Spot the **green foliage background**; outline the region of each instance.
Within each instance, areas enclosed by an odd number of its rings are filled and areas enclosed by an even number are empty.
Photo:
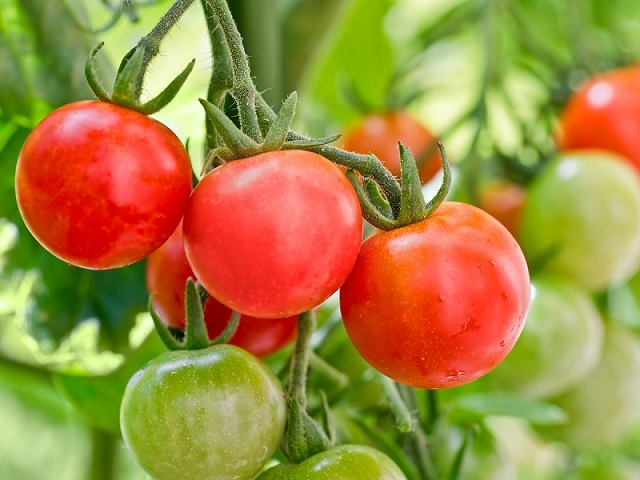
[[[623,0],[511,0],[274,0],[263,22],[273,22],[273,43],[254,38],[247,46],[258,86],[272,90],[270,101],[276,105],[283,95],[294,89],[301,93],[297,129],[318,135],[335,134],[362,114],[353,104],[353,94],[372,109],[383,109],[396,102],[407,102],[411,111],[440,135],[459,168],[461,184],[470,187],[456,191],[459,197],[473,200],[474,179],[510,170],[509,158],[531,166],[553,154],[554,115],[572,90],[589,74],[637,61],[640,54],[640,3]],[[0,413],[5,422],[0,440],[0,478],[19,480],[99,478],[90,476],[91,443],[98,431],[117,431],[117,389],[130,370],[161,347],[152,343],[122,366],[152,327],[145,316],[144,262],[111,272],[92,272],[71,267],[53,258],[33,240],[18,216],[12,181],[21,144],[32,127],[51,109],[74,100],[92,97],[82,76],[85,57],[99,39],[107,43],[98,60],[107,86],[120,59],[169,7],[167,0],[129,10],[140,17],[134,25],[122,18],[104,33],[91,34],[86,28],[108,24],[113,16],[99,0],[0,0],[0,359]],[[196,98],[205,96],[210,58],[204,20],[199,4],[186,16],[167,42],[149,77],[148,94],[156,92],[194,56],[197,61],[195,71],[175,101],[156,116],[173,128],[188,145],[196,166],[201,162],[205,120]],[[116,452],[118,480],[146,478],[118,444]],[[501,411],[522,417],[556,415],[537,405],[527,405],[524,414],[507,399]],[[229,2],[243,17],[240,27],[253,25],[251,0]],[[488,415],[486,398],[476,405],[468,396],[459,409],[470,415]],[[119,367],[106,383],[92,382],[92,375],[108,375]],[[104,413],[106,422],[94,422]],[[266,77],[279,84],[264,84]]]

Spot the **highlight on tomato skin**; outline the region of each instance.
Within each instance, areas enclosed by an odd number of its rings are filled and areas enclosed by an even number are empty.
[[[194,190],[185,212],[183,230],[186,255],[197,278],[209,293],[232,310],[258,318],[281,318],[296,315],[317,306],[336,292],[353,267],[361,243],[363,219],[359,201],[349,181],[335,164],[315,153],[297,150],[270,152],[226,163],[207,174]]]
[[[180,329],[185,329],[185,285],[188,278],[195,278],[184,251],[181,223],[164,245],[148,257],[146,267],[146,277],[147,289],[152,298],[152,306],[166,325]],[[257,356],[264,357],[274,353],[292,342],[296,335],[297,316],[275,319],[258,319],[245,315],[241,315],[238,326],[229,343],[240,347]],[[224,329],[232,316],[232,311],[211,296],[204,305],[205,322],[210,339],[215,339]]]
[[[364,242],[354,268],[340,290],[340,306],[347,333],[357,350],[372,367],[396,381],[417,388],[435,389],[455,387],[473,381],[493,369],[506,357],[522,331],[530,299],[530,284],[527,264],[519,245],[503,225],[481,209],[464,203],[444,202],[427,220],[390,231],[377,233]]]
[[[170,129],[161,123],[140,113],[108,103],[96,101],[80,101],[63,106],[49,114],[29,135],[21,151],[16,168],[15,186],[19,211],[26,225],[38,242],[51,253],[69,264],[90,269],[107,269],[121,267],[143,259],[165,242],[182,218],[191,191],[192,173],[189,157],[182,143]]]
[[[640,129],[640,65],[632,65],[595,75],[584,82],[569,99],[560,115],[557,136],[558,149],[562,152],[580,149],[601,149],[621,155],[640,172],[640,144],[637,140],[637,133]]]
[[[441,169],[441,160],[435,137],[430,130],[404,110],[397,110],[388,112],[367,115],[358,122],[348,127],[339,141],[340,146],[346,150],[362,154],[373,153],[394,176],[400,177],[400,160],[398,146],[398,142],[401,142],[410,149],[414,156],[418,165],[420,180],[424,184],[433,178]]]

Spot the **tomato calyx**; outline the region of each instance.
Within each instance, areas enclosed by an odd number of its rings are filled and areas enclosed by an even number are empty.
[[[149,311],[157,331],[162,341],[169,350],[196,350],[227,343],[236,331],[240,318],[240,314],[234,311],[227,325],[219,336],[210,341],[206,325],[203,306],[210,295],[203,288],[195,283],[191,277],[186,281],[185,301],[186,325],[184,333],[166,325],[155,310],[152,303],[152,298],[149,299]]]
[[[101,41],[90,53],[85,63],[85,76],[90,87],[98,99],[137,111],[145,115],[153,114],[167,105],[176,95],[193,69],[195,62],[194,58],[186,67],[160,94],[145,102],[141,102],[140,97],[142,93],[145,74],[151,61],[160,52],[160,43],[195,0],[177,0],[161,18],[149,34],[141,38],[137,45],[124,56],[119,66],[112,92],[109,94],[100,84],[94,64],[94,58],[105,43]]]
[[[195,64],[194,58],[183,71],[158,95],[145,102],[139,100],[142,81],[145,71],[145,57],[149,56],[148,51],[144,46],[137,45],[125,55],[121,62],[111,94],[106,91],[99,82],[94,64],[94,58],[105,43],[101,41],[90,53],[85,64],[85,74],[90,87],[98,99],[134,110],[146,115],[154,114],[168,104],[177,94],[191,72]]]
[[[326,396],[322,394],[322,418],[320,422],[312,417],[307,411],[307,397],[306,392],[307,374],[311,353],[311,338],[317,323],[314,309],[300,314],[298,322],[295,348],[291,358],[289,387],[286,399],[289,407],[286,429],[281,443],[283,452],[292,463],[299,463],[316,454],[331,448],[335,442],[335,436],[330,421],[330,413]]]
[[[387,200],[382,196],[378,187],[373,181],[365,178],[361,186],[352,169],[346,173],[359,198],[365,219],[378,228],[385,230],[389,230],[405,226],[422,221],[430,216],[444,200],[448,193],[451,183],[451,174],[445,150],[441,142],[436,143],[440,151],[443,170],[443,180],[439,189],[430,201],[426,203],[422,192],[422,188],[416,163],[410,149],[399,142],[399,148],[401,172],[401,191],[399,211],[395,217]]]

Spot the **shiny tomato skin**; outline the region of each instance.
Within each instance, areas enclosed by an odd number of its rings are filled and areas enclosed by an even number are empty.
[[[185,213],[183,231],[186,255],[196,276],[207,290],[222,303],[238,312],[260,318],[282,318],[299,314],[320,304],[338,289],[350,271],[359,251],[362,233],[362,220],[359,202],[350,184],[342,172],[328,160],[311,152],[291,150],[267,153],[227,163],[206,175],[194,190]]]
[[[168,240],[147,258],[146,277],[147,289],[152,298],[153,307],[166,325],[181,329],[185,329],[185,290],[187,278],[196,279],[188,263],[183,247],[182,226],[181,223]],[[275,319],[259,319],[242,314],[238,326],[229,343],[240,347],[255,355],[263,357],[274,353],[293,341],[296,332],[297,316]],[[204,313],[209,336],[212,340],[220,334],[229,322],[232,311],[211,296],[205,304]]]
[[[131,454],[144,470],[157,480],[197,479],[225,480],[254,478],[279,445],[286,419],[286,404],[281,384],[264,363],[244,350],[231,345],[218,345],[199,350],[166,352],[156,357],[129,380],[121,405],[120,422],[123,438]]]
[[[614,70],[597,75],[584,82],[569,100],[560,116],[559,125],[558,146],[560,151],[583,149],[601,149],[620,154],[640,172],[640,144],[637,139],[640,128],[640,66],[637,65]]]
[[[457,202],[445,202],[426,220],[404,227],[376,234],[365,241],[353,270],[341,288],[340,304],[346,329],[355,347],[370,365],[394,380],[418,388],[438,389],[458,386],[472,381],[493,369],[510,351],[522,330],[530,299],[530,286],[527,266],[520,247],[502,224],[477,207]]]
[[[31,132],[24,145],[17,164],[15,182],[17,200],[21,215],[32,234],[52,254],[73,265],[91,269],[106,269],[124,266],[145,258],[168,238],[180,222],[191,191],[191,167],[188,155],[181,142],[169,128],[155,120],[132,110],[100,101],[80,101],[63,106],[50,114]]]
[[[393,175],[399,177],[400,173],[400,160],[398,146],[399,141],[411,150],[418,164],[421,183],[426,183],[436,175],[441,169],[441,161],[435,138],[432,132],[405,111],[401,110],[369,115],[347,129],[340,140],[343,149],[363,154],[373,153]],[[421,158],[425,152],[427,154],[426,158]]]
[[[406,480],[405,476],[396,464],[385,454],[371,447],[360,445],[340,445],[312,456],[297,465],[280,465],[270,469],[261,474],[256,480]]]

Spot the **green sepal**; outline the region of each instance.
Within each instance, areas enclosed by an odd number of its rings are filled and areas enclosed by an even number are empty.
[[[199,292],[192,278],[188,278],[186,283],[185,300],[186,326],[184,348],[188,350],[202,349],[208,347],[210,343],[204,317],[204,311]]]
[[[323,389],[319,391],[321,399],[321,405],[322,407],[320,411],[321,415],[321,424],[322,428],[326,435],[329,442],[329,446],[335,445],[336,439],[336,431],[335,426],[332,420],[331,412],[327,396]]]
[[[287,98],[284,102],[275,120],[270,127],[262,144],[264,151],[273,151],[280,150],[285,142],[288,133],[296,111],[297,99],[297,94],[294,90]]]
[[[393,213],[391,208],[388,202],[385,198],[380,191],[378,184],[374,181],[368,178],[363,178],[363,186],[366,193],[368,197],[371,201],[377,208],[380,213],[389,219],[393,219]]]
[[[339,134],[330,136],[318,138],[303,139],[295,140],[288,140],[283,144],[282,149],[286,149],[290,150],[295,149],[300,149],[304,150],[323,146],[334,142],[339,139],[342,135]]]
[[[364,218],[372,225],[377,228],[384,230],[389,230],[395,227],[395,221],[386,217],[383,213],[379,211],[376,205],[372,202],[367,193],[359,183],[352,170],[347,170],[346,175],[352,186],[359,200]]]
[[[237,157],[242,157],[249,150],[256,150],[260,146],[254,140],[240,130],[225,114],[220,108],[204,99],[199,99],[202,105],[208,118],[212,123],[228,149]]]
[[[474,432],[471,426],[464,429],[462,443],[456,452],[452,462],[451,468],[447,477],[448,480],[459,480],[461,478],[465,457],[473,440]]]
[[[426,205],[422,191],[422,185],[419,178],[418,169],[410,149],[399,142],[400,163],[401,173],[401,184],[402,192],[400,210],[396,220],[396,227],[404,226],[423,219]]]
[[[282,441],[282,449],[291,463],[299,463],[316,454],[326,450],[331,447],[331,442],[327,434],[324,430],[321,424],[311,417],[295,398],[289,400],[289,408],[287,425],[287,429]]]
[[[235,333],[238,327],[240,318],[241,316],[239,312],[233,311],[229,321],[225,328],[218,337],[217,337],[210,342],[210,345],[215,345],[224,344],[228,343]]]
[[[215,148],[207,153],[205,158],[203,164],[200,174],[201,177],[210,171],[219,166],[226,163],[226,159],[231,159],[235,155],[227,147],[221,146]]]
[[[152,304],[152,296],[149,296],[148,309],[156,330],[160,338],[166,347],[170,350],[180,350],[184,349],[183,343],[178,341],[172,333],[170,329],[160,318]]]
[[[391,410],[396,420],[396,428],[400,431],[404,433],[413,431],[415,428],[415,420],[411,411],[402,397],[396,382],[389,378],[379,373],[379,378],[385,392]]]
[[[102,101],[109,102],[110,100],[110,95],[102,86],[98,80],[94,62],[96,56],[100,49],[104,46],[104,42],[100,42],[92,49],[85,62],[85,76],[91,89],[97,98]]]
[[[145,50],[137,47],[128,52],[123,59],[120,65],[115,81],[110,101],[115,104],[126,107],[135,109],[138,105],[137,98],[138,84],[138,80],[143,73]]]
[[[119,66],[113,90],[111,95],[104,89],[98,80],[94,62],[96,55],[105,43],[101,41],[90,53],[85,63],[85,76],[90,87],[94,94],[99,100],[132,109],[146,115],[155,113],[166,106],[169,102],[173,100],[186,81],[195,64],[194,58],[177,77],[173,79],[163,91],[149,101],[141,104],[139,100],[139,91],[144,73],[145,47],[135,47],[125,54]]]
[[[437,144],[441,157],[441,161],[443,172],[443,179],[439,189],[431,200],[426,204],[425,211],[425,218],[431,215],[446,198],[450,190],[452,178],[451,177],[451,172],[446,151],[443,144],[438,140]]]
[[[196,60],[192,59],[182,72],[177,77],[173,79],[167,87],[160,93],[157,96],[137,107],[136,110],[143,114],[148,115],[155,113],[166,106],[170,102],[173,100],[188,78],[194,67]]]

